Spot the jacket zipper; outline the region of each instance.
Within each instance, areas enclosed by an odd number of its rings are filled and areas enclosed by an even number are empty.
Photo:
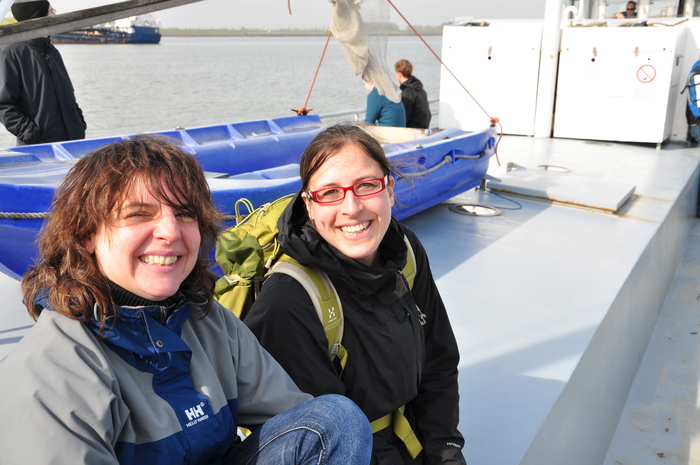
[[[420,325],[423,326],[426,324],[426,316],[420,309],[417,304],[415,304],[416,312],[417,310],[417,315]],[[398,275],[402,278],[405,285],[409,293],[412,290],[409,288],[407,280],[403,274],[401,270],[397,270]]]
[[[418,318],[421,325],[422,326],[426,324],[426,316],[420,309],[416,303],[416,309],[418,313]]]

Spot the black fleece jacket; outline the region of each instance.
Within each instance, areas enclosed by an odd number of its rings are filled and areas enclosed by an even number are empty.
[[[7,130],[17,137],[19,144],[36,144],[81,139],[85,137],[86,124],[81,110],[76,101],[72,84],[60,54],[47,36],[0,47],[0,120]]]
[[[402,102],[406,113],[406,127],[411,128],[418,128],[427,129],[430,123],[431,115],[427,94],[423,87],[422,82],[412,75],[409,79],[400,85]]]
[[[406,414],[424,448],[415,461],[410,458],[401,442],[389,428],[374,434],[373,465],[430,464],[466,464],[461,451],[464,441],[457,429],[459,418],[457,372],[459,357],[457,345],[442,301],[430,270],[427,256],[415,233],[393,220],[380,246],[382,268],[369,267],[345,256],[322,239],[306,217],[303,203],[298,195],[279,219],[280,241],[285,252],[306,266],[312,266],[328,274],[338,293],[343,306],[345,325],[342,343],[348,352],[348,360],[341,380],[328,354],[327,339],[309,296],[300,283],[287,275],[275,274],[268,278],[245,321],[261,343],[286,370],[301,390],[316,396],[332,393],[344,395],[354,400],[372,422],[406,404]],[[405,234],[415,252],[417,272],[413,288],[409,291],[401,271],[406,262],[407,249],[403,240]],[[421,325],[417,308],[425,314],[426,324]]]

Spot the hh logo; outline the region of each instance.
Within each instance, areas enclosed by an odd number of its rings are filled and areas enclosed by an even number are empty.
[[[332,307],[328,309],[329,320],[332,321],[337,318],[336,312],[334,307]]]
[[[185,412],[189,420],[191,421],[200,417],[204,415],[203,409],[204,403],[200,403],[200,404],[189,409],[186,409]]]
[[[195,425],[200,422],[207,420],[210,417],[204,413],[203,408],[206,403],[202,402],[200,404],[188,409],[184,410],[185,414],[186,414],[189,421],[184,425],[188,428]]]

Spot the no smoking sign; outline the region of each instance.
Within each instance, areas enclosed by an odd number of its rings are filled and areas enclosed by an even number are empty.
[[[656,76],[656,72],[655,68],[651,65],[645,65],[640,67],[637,73],[637,79],[642,83],[649,83],[654,80]]]

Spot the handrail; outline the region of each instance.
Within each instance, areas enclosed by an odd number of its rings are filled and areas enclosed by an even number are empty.
[[[366,109],[359,109],[357,110],[351,110],[339,112],[321,114],[317,115],[323,120],[325,119],[336,118],[353,115],[352,121],[361,121],[361,115],[365,115]],[[433,99],[428,101],[430,105],[431,104],[438,103],[440,99]],[[439,108],[433,112],[431,108],[431,114],[434,116],[439,114]]]

